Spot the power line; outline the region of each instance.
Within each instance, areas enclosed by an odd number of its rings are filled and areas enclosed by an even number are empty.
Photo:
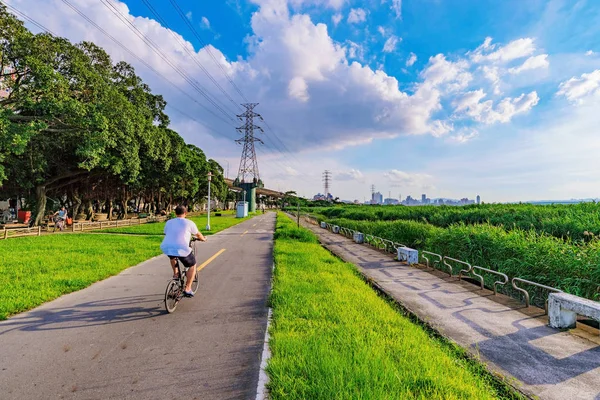
[[[22,17],[21,18],[25,19],[36,26],[43,31],[45,31],[53,35],[54,36],[59,37],[50,30],[41,24],[31,18],[14,7],[9,4],[5,3],[4,3],[8,8],[16,14],[17,14]]]
[[[228,73],[218,61],[212,53],[212,52],[206,43],[201,37],[197,31],[187,18],[184,13],[175,0],[170,0],[170,2],[179,14],[189,28],[195,36],[205,48],[207,52],[214,62],[218,67],[234,88],[246,103],[248,103],[247,99],[239,88],[231,78]]]
[[[211,97],[201,85],[178,66],[171,62],[168,57],[164,54],[160,48],[153,40],[149,38],[124,16],[116,7],[111,4],[109,0],[101,0],[102,4],[118,18],[131,31],[137,36],[155,53],[166,63],[172,68],[189,84],[220,112],[233,122],[234,120],[230,115],[231,111],[225,111],[223,104],[217,104],[218,99],[213,100]],[[68,3],[68,0],[61,0],[64,2]]]
[[[199,61],[196,54],[191,52],[188,47],[184,44],[177,34],[176,35],[169,25],[149,2],[148,0],[142,0],[142,1],[158,21],[169,30],[170,33],[178,42],[182,48],[192,59],[213,83],[225,96],[232,103],[239,109],[241,108],[239,104],[234,101],[233,99],[214,78],[204,66]],[[188,21],[187,20],[184,15],[184,20]]]

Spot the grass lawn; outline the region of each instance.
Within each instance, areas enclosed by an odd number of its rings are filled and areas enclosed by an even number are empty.
[[[43,303],[54,299],[64,294],[82,289],[97,281],[104,279],[161,253],[159,246],[162,240],[164,223],[154,223],[111,230],[107,229],[99,232],[136,233],[131,235],[100,235],[92,233],[49,235],[38,237],[30,237],[14,238],[0,241],[0,320],[4,320],[11,315],[31,309]],[[232,214],[219,217],[211,217],[211,232],[203,234],[212,234],[243,221]],[[201,230],[206,224],[206,216],[192,218]]]
[[[43,303],[54,299],[64,294],[82,289],[95,282],[116,274],[127,268],[159,254],[160,237],[108,235],[100,236],[92,234],[64,234],[36,237],[14,238],[0,241],[0,321],[11,315],[31,309]]]
[[[235,218],[235,212],[229,211],[223,211],[221,216],[215,216],[211,213],[211,231],[206,231],[205,229],[207,221],[207,216],[203,215],[195,217],[190,217],[189,219],[195,222],[201,232],[205,235],[211,235],[222,230],[230,227],[246,220],[257,214],[251,214],[246,218]],[[120,233],[144,235],[163,235],[165,222],[160,222],[156,223],[149,223],[141,225],[119,228],[112,228],[100,230],[96,232],[109,233]]]
[[[269,387],[273,399],[470,399],[519,398],[516,394],[485,371],[482,365],[465,357],[465,353],[457,347],[434,337],[422,326],[414,323],[389,302],[381,297],[363,280],[354,266],[340,260],[321,247],[312,233],[304,228],[298,229],[290,219],[280,213],[278,217],[274,254],[276,265],[271,303],[273,310],[273,323],[270,329],[272,357],[267,368],[270,379]]]

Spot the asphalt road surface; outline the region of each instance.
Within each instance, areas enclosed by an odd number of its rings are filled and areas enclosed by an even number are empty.
[[[207,243],[198,243],[197,259],[199,264],[211,261],[201,270],[199,290],[194,298],[181,300],[174,314],[167,314],[164,307],[164,292],[172,271],[165,256],[159,256],[78,292],[67,295],[30,311],[0,322],[0,399],[252,399],[256,393],[263,342],[267,321],[267,304],[273,260],[272,250],[275,213],[266,213],[209,237]]]

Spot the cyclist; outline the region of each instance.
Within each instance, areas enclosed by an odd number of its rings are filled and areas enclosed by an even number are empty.
[[[184,297],[193,297],[191,286],[194,279],[196,268],[196,261],[192,249],[188,246],[192,236],[203,242],[207,240],[199,231],[196,225],[193,221],[186,219],[187,211],[186,206],[177,206],[175,210],[176,218],[167,221],[164,229],[165,237],[160,246],[163,253],[169,257],[174,274],[173,278],[177,279],[178,276],[177,263],[178,258],[187,269],[187,279],[184,291]]]

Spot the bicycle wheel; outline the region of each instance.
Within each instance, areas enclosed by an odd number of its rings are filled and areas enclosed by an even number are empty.
[[[193,294],[196,294],[197,291],[199,286],[199,273],[197,269],[196,270],[193,282],[192,281],[191,289]]]
[[[173,280],[168,283],[165,294],[165,307],[168,313],[174,312],[176,308],[180,298],[181,289],[179,283]]]

